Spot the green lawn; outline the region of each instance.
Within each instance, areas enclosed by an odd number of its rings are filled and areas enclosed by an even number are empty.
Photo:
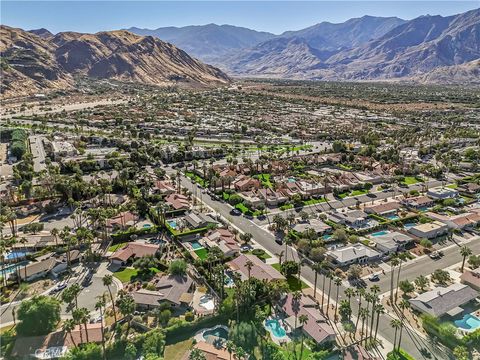
[[[308,287],[309,286],[295,276],[291,275],[287,277],[287,282],[289,286],[290,291],[292,292],[299,291]],[[274,268],[279,271],[280,271],[280,264],[278,263],[277,263],[270,265]]]
[[[351,166],[342,164],[339,164],[338,167],[344,170],[351,170],[352,168]]]
[[[206,187],[208,184],[208,182],[203,179],[203,178],[192,172],[186,172],[185,175],[200,185],[204,187]]]
[[[266,187],[271,188],[273,187],[273,184],[272,184],[270,179],[271,175],[267,173],[263,174],[260,174],[257,176],[260,181],[261,181],[262,185]]]
[[[264,261],[272,257],[267,253],[266,252],[264,253],[263,254],[259,256],[260,255],[256,255],[256,256]],[[252,251],[248,251],[247,254],[252,254]]]
[[[127,244],[129,243],[127,242],[123,242],[121,243],[120,243],[110,246],[108,249],[109,252],[114,252],[119,249],[126,245]]]
[[[312,199],[304,201],[303,200],[303,205],[307,206],[310,205],[326,202],[325,198],[321,197],[323,198],[317,199]]]
[[[411,176],[406,176],[404,179],[403,183],[407,185],[411,185],[421,182],[424,182],[420,180],[415,177]]]
[[[165,347],[164,356],[165,359],[177,360],[181,360],[184,356],[187,351],[190,350],[193,344],[193,339],[186,339],[188,340],[178,342],[174,344]]]
[[[208,250],[204,248],[200,249],[194,251],[201,260],[205,260],[206,259],[208,254]]]
[[[284,211],[286,210],[291,209],[295,206],[292,204],[288,204],[280,206],[280,210]]]
[[[137,276],[138,272],[137,269],[131,268],[126,268],[122,270],[115,272],[114,275],[117,278],[123,283],[125,283],[130,282],[130,281],[133,277]]]
[[[235,208],[239,210],[244,214],[249,214],[253,216],[258,216],[262,214],[262,211],[258,210],[252,210],[247,207],[244,203],[240,203],[236,205]]]
[[[337,196],[343,199],[347,197],[357,196],[364,195],[368,193],[369,193],[369,191],[365,189],[361,189],[363,190],[354,190],[350,192],[347,192],[341,193]]]
[[[285,347],[280,348],[280,352],[283,354],[286,359],[290,359],[292,356],[292,354],[296,354],[295,359],[307,360],[312,352],[307,346],[304,346],[303,351],[301,358],[300,359],[301,347],[301,343],[293,342],[288,342]]]
[[[452,184],[450,184],[446,186],[447,188],[454,189],[458,188],[458,184],[456,183]]]

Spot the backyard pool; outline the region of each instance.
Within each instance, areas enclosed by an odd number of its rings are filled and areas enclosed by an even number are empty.
[[[385,235],[389,233],[389,231],[383,230],[384,231],[380,231],[372,233],[371,236],[380,236]]]
[[[391,220],[397,220],[401,218],[397,215],[389,215],[385,217],[388,219]]]
[[[217,327],[209,329],[204,331],[202,335],[206,342],[212,343],[216,338],[219,338],[227,340],[228,338],[228,330],[226,327],[222,326],[217,326]]]
[[[189,244],[191,244],[191,246],[194,250],[198,250],[203,248],[203,246],[197,241],[193,241]]]
[[[149,224],[145,224],[144,223],[143,228],[149,228],[152,226]]]
[[[12,251],[6,254],[5,257],[6,260],[11,260],[25,257],[25,256],[31,252],[27,251],[15,250],[17,251]]]
[[[176,220],[172,220],[168,221],[168,223],[172,229],[176,229],[177,228],[177,224]]]
[[[463,330],[469,331],[473,331],[480,328],[480,319],[475,316],[470,314],[466,314],[460,319],[454,321],[455,326]]]
[[[322,236],[324,240],[328,240],[332,238],[332,235],[324,235]]]
[[[416,226],[418,224],[414,223],[405,223],[403,226],[405,230],[407,230],[411,228]]]
[[[278,319],[268,319],[266,320],[265,321],[265,329],[271,333],[274,337],[278,338],[282,338],[286,336],[286,330],[283,328]]]
[[[16,272],[17,270],[18,269],[23,267],[29,263],[29,261],[23,261],[21,262],[7,266],[4,268],[0,275],[6,274],[4,275],[7,275]]]

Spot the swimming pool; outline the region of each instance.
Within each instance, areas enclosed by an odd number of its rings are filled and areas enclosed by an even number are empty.
[[[145,224],[144,223],[143,228],[149,228],[152,226],[149,224]]]
[[[176,229],[177,228],[177,224],[176,220],[172,220],[168,221],[168,223],[172,229]]]
[[[214,338],[219,338],[227,340],[228,338],[228,331],[225,327],[221,326],[217,326],[217,327],[209,329],[203,332],[202,336],[207,342],[211,342],[216,339]]]
[[[460,319],[454,321],[455,326],[463,330],[469,331],[473,331],[480,328],[480,319],[475,316],[470,314],[466,314]]]
[[[283,328],[278,319],[268,319],[266,320],[265,321],[265,329],[271,333],[274,337],[278,338],[282,338],[286,336],[286,330]]]
[[[409,229],[416,226],[418,224],[414,223],[406,223],[403,225],[404,229],[408,230]]]
[[[12,251],[5,255],[5,259],[7,260],[11,260],[25,257],[25,256],[31,252],[27,251],[15,250],[17,251]]]
[[[324,235],[321,237],[325,240],[328,240],[332,238],[332,235]]]
[[[0,275],[4,275],[3,274],[7,275],[13,273],[17,271],[17,269],[22,268],[30,262],[28,261],[23,261],[21,262],[7,266],[0,272]]]
[[[197,241],[193,241],[190,243],[193,249],[196,250],[203,249],[203,246]]]
[[[385,217],[388,219],[391,220],[397,220],[401,218],[397,215],[389,215]]]
[[[382,230],[384,231],[380,231],[372,233],[371,236],[378,236],[385,235],[389,233],[389,231]]]

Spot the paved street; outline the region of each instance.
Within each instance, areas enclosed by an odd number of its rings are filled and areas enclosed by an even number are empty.
[[[416,261],[402,267],[401,280],[406,279],[412,280],[421,274],[426,275],[430,274],[434,269],[445,268],[462,260],[456,246],[455,246],[444,251],[445,256],[439,260],[434,261],[427,257],[420,258]],[[404,332],[402,340],[402,347],[406,349],[415,359],[443,359],[452,358],[452,354],[447,352],[410,330]],[[227,220],[244,232],[248,232],[253,235],[253,239],[268,251],[273,254],[277,254],[285,250],[285,246],[275,242],[275,237],[269,232],[261,228],[251,221],[242,216],[238,216],[226,215]],[[203,194],[197,188],[197,194],[201,194],[201,198],[203,202],[221,214],[229,214],[231,209],[228,204],[212,200],[208,194]],[[389,325],[392,318],[386,314],[380,317],[379,333],[390,342],[393,343],[395,334],[393,328]],[[380,276],[380,281],[375,283],[380,287],[382,294],[390,290],[390,271],[385,274]],[[314,280],[314,271],[308,266],[303,266],[301,274],[304,279],[313,284]],[[480,241],[476,240],[468,245],[475,255],[480,253]],[[191,191],[198,185],[192,183],[189,179],[182,177],[182,185]],[[343,201],[332,202],[331,206],[342,207],[351,202],[351,200],[347,199]],[[292,259],[293,256],[298,261],[298,256],[295,250],[289,247],[287,258]],[[346,287],[342,286],[340,288],[339,301],[344,298],[343,293]],[[332,289],[332,298],[335,299],[336,295],[336,290],[334,286]],[[358,311],[357,307],[352,306],[353,314],[355,317]],[[437,182],[431,182],[429,186],[438,186]],[[317,282],[321,284],[323,279],[320,275]],[[380,193],[387,197],[389,193]],[[365,197],[359,197],[360,202]],[[355,202],[351,204],[356,204],[356,199],[351,199]],[[415,188],[411,186],[408,190]],[[389,196],[393,196],[392,192]]]
[[[29,141],[34,163],[34,171],[39,172],[46,169],[45,159],[46,155],[43,143],[44,136],[37,135],[29,136]]]

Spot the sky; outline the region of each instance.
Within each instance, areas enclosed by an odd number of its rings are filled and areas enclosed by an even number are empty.
[[[353,1],[342,0],[332,1],[190,1],[87,1],[6,1],[0,0],[0,18],[2,24],[29,30],[43,27],[55,33],[62,31],[94,32],[136,27],[152,29],[167,26],[201,25],[211,23],[241,26],[261,31],[267,31],[277,34],[287,30],[298,30],[325,21],[337,23],[365,15],[378,16],[396,16],[407,20],[423,15],[439,15],[446,16],[456,14],[480,7],[479,0],[455,1],[442,0],[430,1],[396,1],[392,0],[372,1],[357,0]]]

